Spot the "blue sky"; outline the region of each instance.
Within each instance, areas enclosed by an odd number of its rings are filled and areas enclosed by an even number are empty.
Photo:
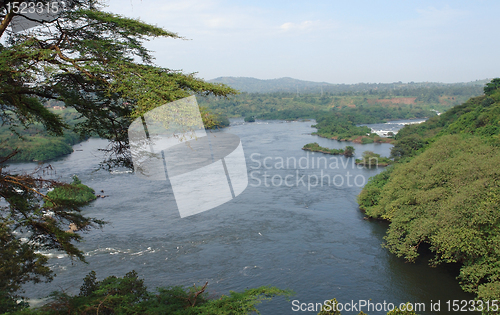
[[[331,83],[388,82],[404,81],[463,82],[500,76],[500,43],[498,35],[500,28],[500,1],[494,0],[444,1],[368,1],[364,0],[342,1],[245,1],[199,0],[160,1],[155,0],[106,0],[107,11],[138,19],[159,26],[183,36],[188,40],[161,38],[148,42],[147,47],[155,51],[156,63],[161,66],[190,73],[196,71],[199,78],[210,79],[222,76],[240,76],[267,79],[286,77],[312,81],[322,81]]]

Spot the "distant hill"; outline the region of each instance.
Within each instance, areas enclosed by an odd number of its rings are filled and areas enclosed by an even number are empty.
[[[432,82],[406,83],[399,82],[389,83],[369,83],[347,84],[334,84],[323,82],[304,81],[287,77],[283,78],[263,80],[249,77],[218,77],[207,82],[222,83],[228,85],[242,92],[255,93],[286,92],[310,94],[325,92],[331,93],[352,92],[361,92],[373,90],[388,90],[404,88],[438,87],[462,86],[469,86],[474,85],[483,87],[490,79],[481,80],[465,83],[451,83],[451,84]]]
[[[320,91],[322,86],[333,86],[333,83],[305,81],[291,78],[288,77],[276,79],[262,80],[249,77],[220,77],[209,81],[210,82],[223,83],[243,92],[253,92],[264,93],[281,91],[279,92],[296,92],[298,88],[300,92],[309,91],[307,92]]]

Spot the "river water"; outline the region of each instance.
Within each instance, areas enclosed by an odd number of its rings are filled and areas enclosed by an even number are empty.
[[[86,253],[88,264],[73,262],[62,253],[50,253],[50,265],[58,275],[52,283],[26,286],[27,295],[35,299],[47,296],[53,289],[77,293],[85,275],[94,269],[99,279],[112,275],[121,276],[135,269],[150,289],[161,286],[203,284],[208,280],[211,295],[226,294],[230,291],[267,285],[294,290],[296,294],[289,300],[277,298],[258,306],[262,314],[296,314],[299,303],[319,303],[335,297],[341,303],[362,302],[399,304],[403,302],[425,303],[425,310],[416,313],[431,314],[430,303],[441,301],[441,313],[445,313],[447,300],[472,299],[471,295],[462,292],[456,279],[457,270],[453,268],[429,268],[424,259],[410,265],[381,247],[387,223],[365,220],[355,200],[365,181],[383,169],[358,168],[347,158],[327,156],[328,164],[318,162],[323,155],[300,150],[304,145],[313,141],[330,148],[342,148],[348,145],[354,145],[358,158],[366,149],[389,157],[391,144],[360,144],[339,142],[310,135],[312,122],[274,122],[237,123],[221,131],[238,135],[241,139],[248,169],[249,184],[245,191],[231,201],[205,212],[181,219],[170,187],[165,182],[144,180],[125,170],[104,171],[97,168],[103,156],[96,150],[105,146],[106,141],[95,139],[76,145],[74,154],[50,162],[57,172],[51,176],[69,182],[74,173],[86,184],[108,197],[99,198],[83,208],[83,214],[110,222],[102,229],[86,233],[80,247]],[[11,164],[12,169],[32,170],[35,163]],[[370,314],[385,314],[385,312],[363,310]],[[298,313],[317,314],[317,310]]]

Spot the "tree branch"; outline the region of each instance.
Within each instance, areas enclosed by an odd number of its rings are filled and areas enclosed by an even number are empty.
[[[12,12],[8,12],[8,13],[5,17],[0,24],[0,38],[1,38],[4,32],[12,20],[15,14],[11,11]]]

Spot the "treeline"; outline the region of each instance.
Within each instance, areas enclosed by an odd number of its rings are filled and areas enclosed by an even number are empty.
[[[54,136],[46,132],[45,128],[40,124],[34,124],[27,126],[13,126],[5,123],[0,129],[0,156],[7,156],[14,152],[18,152],[8,160],[13,161],[43,161],[48,160],[68,154],[74,151],[71,146],[83,140],[78,134],[70,129],[66,130],[63,136]],[[56,111],[69,126],[74,126],[78,120],[78,116],[75,111],[63,110]]]
[[[48,303],[38,308],[28,308],[28,303],[18,303],[0,298],[0,313],[8,309],[12,315],[24,315],[89,314],[128,314],[132,315],[147,314],[155,315],[174,314],[180,315],[199,314],[229,314],[240,315],[253,313],[258,311],[256,306],[264,300],[269,300],[275,296],[290,296],[293,292],[272,287],[261,287],[240,292],[231,291],[229,295],[223,295],[217,298],[209,298],[206,288],[207,284],[203,286],[195,286],[187,289],[179,286],[162,288],[158,288],[154,291],[149,291],[145,285],[144,280],[140,279],[135,271],[129,272],[123,277],[110,276],[100,281],[97,278],[96,273],[93,271],[84,278],[79,294],[73,295],[58,291],[54,292],[50,295]]]
[[[248,119],[282,120],[314,119],[318,122],[315,126],[318,130],[315,134],[325,137],[341,140],[354,140],[366,143],[388,141],[370,132],[370,128],[357,126],[363,124],[381,123],[390,120],[424,118],[436,116],[436,111],[443,112],[455,105],[462,103],[471,97],[482,94],[483,83],[479,84],[454,84],[450,85],[430,83],[406,84],[396,83],[390,87],[386,86],[382,89],[378,89],[378,85],[365,85],[366,89],[359,89],[335,93],[325,92],[318,94],[303,94],[284,92],[260,93],[243,93],[227,98],[208,97],[199,99],[200,104],[218,112],[234,117],[242,116]]]
[[[370,88],[350,91],[346,90],[335,92],[298,93],[290,92],[252,93],[243,92],[238,95],[227,98],[205,97],[198,99],[200,105],[205,106],[232,117],[253,116],[259,119],[270,119],[268,115],[273,114],[273,118],[286,116],[288,111],[328,111],[332,109],[339,109],[357,107],[370,107],[378,105],[378,109],[383,108],[401,110],[418,108],[422,110],[435,110],[443,112],[452,107],[461,104],[471,97],[482,95],[483,84],[474,85],[470,84],[439,85],[435,84],[427,86],[420,84],[408,84],[403,87],[396,85],[392,88],[378,88],[376,84]],[[299,118],[309,118],[303,116]]]
[[[317,119],[317,124],[312,126],[318,129],[318,131],[313,133],[322,137],[340,140],[354,140],[351,138],[362,136],[366,136],[371,134],[371,129],[365,126],[357,126],[345,116],[344,117],[341,113],[337,113],[326,116],[327,115],[323,116]]]
[[[357,126],[363,124],[382,123],[391,120],[424,118],[436,116],[436,112],[424,110],[420,107],[410,108],[403,108],[393,109],[375,105],[367,107],[362,106],[354,108],[335,109],[327,112],[319,110],[298,109],[292,110],[285,110],[277,112],[273,112],[260,115],[259,119],[281,120],[315,119],[317,123],[311,127],[319,129],[314,134],[327,138],[341,140],[347,140],[352,141],[359,137],[362,143],[387,142],[388,140],[375,134],[371,134],[371,129],[365,126]]]
[[[368,217],[390,221],[385,240],[385,247],[398,256],[411,262],[417,260],[423,248],[428,248],[435,254],[429,264],[457,263],[461,265],[459,280],[464,291],[475,293],[481,300],[499,300],[500,293],[500,171],[498,166],[500,162],[500,79],[495,79],[485,89],[485,95],[473,98],[437,117],[432,118],[423,124],[406,126],[395,137],[397,141],[391,152],[392,157],[399,162],[371,179],[357,198],[361,208]]]
[[[462,83],[415,82],[403,83],[404,82],[382,83],[368,83],[346,84],[334,84],[323,82],[306,81],[290,78],[284,78],[264,80],[248,77],[220,77],[209,81],[228,85],[237,90],[250,93],[271,93],[275,92],[309,94],[319,94],[362,93],[373,91],[377,92],[397,90],[412,90],[421,88],[426,89],[438,88],[449,89],[455,89],[458,93],[469,88],[477,88],[481,89],[478,93],[482,92],[482,87],[490,80],[477,80],[472,82]]]
[[[420,108],[406,108],[390,109],[379,106],[365,107],[361,106],[357,108],[348,108],[340,110],[335,110],[328,114],[320,115],[316,115],[317,124],[312,127],[318,128],[317,135],[328,138],[333,138],[339,140],[348,140],[352,141],[361,136],[360,143],[387,142],[389,139],[382,138],[375,134],[371,134],[371,129],[365,126],[357,126],[361,124],[366,124],[381,123],[390,120],[423,118],[436,116],[436,113],[432,111],[427,111]]]
[[[355,108],[345,108],[341,110],[336,110],[333,112],[340,112],[347,120],[357,124],[371,124],[385,122],[392,120],[425,118],[429,117],[436,116],[435,111],[427,110],[419,106],[413,106],[409,107],[399,106],[395,108],[390,108],[379,105],[363,106],[362,105]]]

